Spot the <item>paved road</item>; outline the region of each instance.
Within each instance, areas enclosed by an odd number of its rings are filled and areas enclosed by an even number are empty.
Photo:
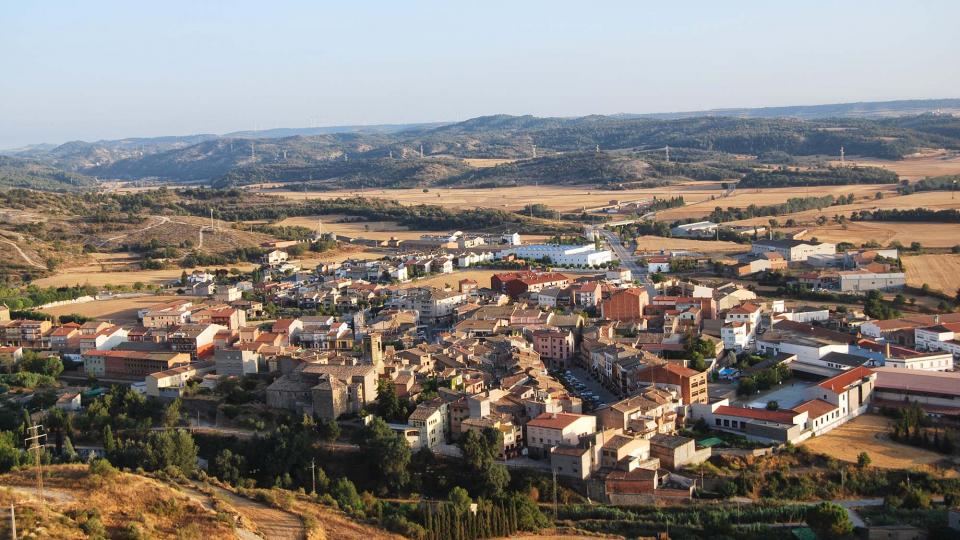
[[[611,231],[604,229],[596,229],[604,238],[616,256],[620,261],[620,265],[630,270],[633,278],[640,281],[643,286],[647,288],[648,294],[651,298],[658,295],[654,285],[649,279],[646,269],[640,266],[637,262],[636,256],[622,244],[618,235]]]

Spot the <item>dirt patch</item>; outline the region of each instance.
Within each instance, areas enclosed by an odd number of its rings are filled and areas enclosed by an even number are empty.
[[[929,467],[945,459],[944,455],[918,448],[893,442],[888,435],[892,425],[892,419],[872,414],[864,414],[824,435],[810,439],[802,444],[814,451],[825,454],[843,461],[856,462],[859,454],[866,451],[869,455],[873,466],[895,469],[907,469],[917,467]]]
[[[94,301],[85,303],[60,306],[43,310],[46,313],[57,316],[69,314],[77,314],[97,319],[108,320],[118,323],[126,323],[137,322],[137,310],[179,299],[184,299],[189,297],[170,295],[152,295],[147,296]]]
[[[920,287],[924,284],[950,295],[954,295],[960,287],[960,255],[948,254],[929,254],[923,255],[904,257],[902,259],[906,273],[908,285]],[[960,230],[957,230],[958,235],[953,239],[960,244]]]
[[[637,247],[640,251],[663,250],[689,250],[696,251],[707,254],[714,253],[724,253],[745,252],[749,250],[749,245],[723,241],[698,240],[662,237],[656,236],[641,236],[637,238]]]

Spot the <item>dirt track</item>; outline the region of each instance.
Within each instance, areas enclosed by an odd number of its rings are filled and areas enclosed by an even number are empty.
[[[299,517],[291,513],[269,507],[265,505],[237,495],[227,490],[214,486],[210,486],[216,494],[224,499],[240,513],[256,525],[260,533],[267,539],[292,540],[302,540],[306,538],[306,531]]]

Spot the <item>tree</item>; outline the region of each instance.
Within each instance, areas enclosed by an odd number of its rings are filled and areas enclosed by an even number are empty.
[[[775,411],[779,410],[779,403],[775,400],[769,400],[766,405],[766,409],[771,411]]]
[[[411,458],[410,448],[403,436],[395,432],[380,418],[376,418],[365,427],[361,435],[364,447],[369,458],[369,466],[378,473],[377,477],[382,481],[380,488],[384,491],[390,490],[397,491],[406,486],[410,478],[408,468]]]
[[[165,427],[174,427],[180,422],[182,405],[182,400],[178,397],[167,406],[164,410],[162,424]]]
[[[77,462],[80,458],[74,447],[70,438],[66,436],[65,440],[62,455],[63,460],[67,462]]]
[[[342,477],[335,480],[331,485],[330,492],[333,498],[337,501],[339,508],[353,515],[358,516],[363,515],[363,502],[352,481],[345,477]]]
[[[317,425],[317,429],[319,434],[324,440],[332,442],[337,440],[341,433],[340,427],[336,420],[322,420]]]
[[[871,464],[872,460],[867,452],[862,452],[858,454],[857,463],[859,468],[863,469],[867,467]]]
[[[457,486],[452,489],[448,495],[448,499],[455,512],[460,516],[464,516],[469,512],[472,501],[468,493],[464,488]]]
[[[819,504],[811,507],[807,510],[806,519],[807,524],[817,533],[818,537],[829,540],[844,538],[851,534],[853,530],[853,525],[846,510],[842,507],[836,504],[828,502],[822,502]]]

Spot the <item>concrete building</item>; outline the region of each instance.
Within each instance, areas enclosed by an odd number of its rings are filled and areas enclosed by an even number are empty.
[[[417,406],[408,418],[408,424],[418,429],[420,446],[414,449],[425,448],[432,449],[446,442],[450,434],[448,408],[447,403],[438,398],[431,401],[422,403]]]
[[[702,237],[713,236],[716,232],[719,225],[709,221],[702,221],[693,223],[679,225],[675,227],[671,228],[671,236],[678,237]]]
[[[887,290],[905,287],[906,283],[905,273],[901,272],[884,272],[882,273],[859,270],[842,271],[838,272],[839,280],[839,284],[841,292],[854,292],[876,290]]]
[[[778,253],[785,259],[790,262],[805,262],[810,255],[832,255],[836,253],[836,245],[828,243],[799,240],[785,240],[760,240],[754,241],[751,247],[750,253],[759,256],[769,252],[774,252]]]
[[[160,397],[175,398],[181,396],[185,387],[190,380],[199,379],[215,370],[214,362],[200,362],[195,364],[182,365],[166,370],[148,374],[145,378],[146,395],[152,397]]]
[[[85,372],[92,377],[119,378],[141,378],[149,374],[169,369],[181,365],[189,364],[191,360],[189,354],[166,351],[151,352],[139,351],[100,350],[89,350],[82,354]]]
[[[237,377],[249,374],[256,374],[258,371],[258,361],[260,355],[251,350],[220,349],[215,352],[214,357],[217,375],[229,377]]]
[[[558,265],[585,266],[598,266],[605,263],[609,263],[612,259],[612,253],[608,250],[597,250],[595,244],[589,244],[580,246],[572,245],[538,244],[527,244],[529,245],[514,246],[497,252],[497,258],[501,259],[508,255],[512,255],[520,259],[535,261],[547,259],[553,264]]]
[[[907,370],[886,367],[874,369],[877,376],[873,406],[877,408],[887,407],[892,408],[900,408],[913,403],[920,405],[929,415],[960,418],[960,373],[952,372],[938,372],[915,370]]]

